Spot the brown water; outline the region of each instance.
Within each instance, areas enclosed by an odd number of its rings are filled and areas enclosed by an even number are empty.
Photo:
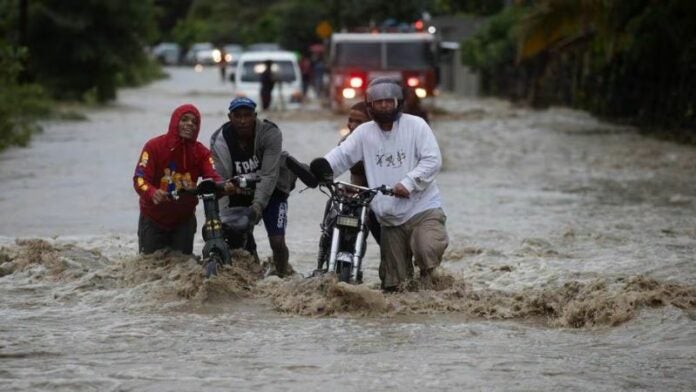
[[[385,295],[378,290],[376,245],[369,240],[364,285],[345,285],[332,279],[262,278],[262,270],[241,252],[234,255],[237,262],[212,280],[205,280],[195,258],[164,252],[145,257],[136,255],[137,198],[129,180],[144,140],[165,130],[171,110],[180,103],[193,102],[203,112],[201,139],[204,143],[224,117],[231,86],[219,84],[215,70],[172,69],[172,78],[145,88],[124,91],[116,105],[88,112],[89,122],[50,122],[28,149],[12,149],[0,155],[0,178],[5,185],[0,208],[0,390],[326,390],[594,390],[692,390],[696,385],[696,229],[693,174],[696,167],[696,149],[641,137],[632,129],[604,124],[583,113],[560,108],[538,112],[512,107],[501,101],[441,97],[436,104],[449,112],[435,117],[433,124],[446,164],[438,180],[445,202],[451,244],[434,287],[413,282],[409,292]],[[335,144],[343,119],[310,105],[300,110],[268,114],[284,131],[285,148],[304,161],[322,154]],[[324,195],[312,189],[290,197],[288,244],[294,269],[307,274],[313,267]],[[271,255],[261,228],[256,230],[262,259]],[[197,237],[196,252],[200,253],[203,241]]]

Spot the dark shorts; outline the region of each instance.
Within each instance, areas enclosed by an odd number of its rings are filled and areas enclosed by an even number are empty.
[[[141,214],[139,218],[138,227],[138,231],[139,253],[148,254],[152,253],[160,249],[168,248],[179,251],[185,254],[192,254],[194,238],[197,222],[194,214],[189,220],[170,230],[162,228],[156,224],[149,218]]]
[[[263,210],[263,220],[265,228],[269,237],[278,236],[284,236],[287,225],[288,195],[282,192],[276,190],[271,197],[266,208]]]

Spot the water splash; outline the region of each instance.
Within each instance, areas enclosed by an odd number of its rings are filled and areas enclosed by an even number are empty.
[[[245,251],[232,252],[233,264],[222,267],[217,276],[205,280],[203,268],[195,257],[177,252],[159,251],[152,254],[128,257],[110,261],[96,251],[89,251],[73,245],[53,245],[44,240],[17,240],[16,247],[3,247],[0,251],[0,275],[16,275],[17,279],[25,278],[34,281],[54,282],[58,284],[54,297],[67,301],[77,299],[104,304],[110,301],[133,306],[153,305],[158,307],[177,304],[184,300],[200,303],[227,300],[231,298],[247,296],[257,280],[263,276],[263,268]],[[98,292],[113,294],[114,290],[121,293],[114,295],[87,295]]]
[[[411,281],[404,292],[384,295],[379,289],[365,286],[352,286],[338,281],[331,275],[318,278],[265,282],[256,287],[259,295],[267,296],[279,311],[309,316],[327,316],[339,314],[348,314],[358,317],[378,315],[387,316],[417,314],[460,313],[473,317],[494,320],[524,319],[538,322],[551,327],[584,328],[599,326],[616,326],[634,318],[639,310],[647,307],[672,306],[682,309],[696,309],[696,288],[673,283],[662,282],[642,276],[614,279],[598,279],[588,282],[569,282],[559,287],[535,288],[512,292],[488,289],[474,290],[461,278],[442,273],[438,281],[425,284],[419,281]]]
[[[635,317],[637,312],[644,308],[670,306],[689,311],[696,309],[696,287],[660,281],[643,276],[599,278],[584,282],[570,281],[558,287],[530,288],[513,292],[489,289],[473,289],[463,277],[442,273],[427,281],[415,280],[408,283],[402,292],[384,295],[377,287],[339,283],[333,274],[314,278],[262,279],[264,268],[244,251],[233,252],[233,264],[222,268],[218,276],[205,280],[203,269],[196,258],[175,252],[159,251],[153,254],[110,261],[99,253],[72,245],[54,245],[44,240],[18,240],[16,246],[0,248],[0,274],[6,279],[41,281],[56,286],[55,298],[64,301],[82,301],[136,307],[140,306],[161,308],[234,301],[242,297],[267,298],[278,311],[308,316],[348,315],[352,317],[388,316],[418,314],[459,313],[475,318],[495,320],[517,319],[535,321],[551,327],[584,328],[619,325]]]

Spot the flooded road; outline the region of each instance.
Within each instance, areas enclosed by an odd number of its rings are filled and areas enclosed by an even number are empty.
[[[260,279],[259,271],[243,254],[219,277],[206,282],[194,259],[163,253],[142,257],[136,255],[138,203],[130,179],[143,142],[165,131],[172,109],[185,101],[197,105],[203,116],[200,139],[204,144],[225,119],[232,86],[220,84],[215,68],[198,73],[186,68],[172,68],[172,77],[144,88],[124,90],[115,105],[87,111],[87,122],[49,122],[26,149],[13,148],[0,154],[0,247],[0,390],[105,391],[327,390],[563,390],[576,391],[657,390],[684,391],[696,389],[696,210],[696,149],[643,137],[632,129],[603,123],[582,112],[560,109],[529,111],[501,101],[440,97],[432,125],[443,152],[444,168],[437,181],[443,195],[451,244],[443,260],[444,277],[440,288],[384,296],[377,289],[377,248],[370,239],[363,286],[345,286],[329,279]],[[345,119],[310,105],[300,110],[259,114],[276,122],[284,133],[284,148],[306,162],[335,146]],[[289,198],[288,244],[294,269],[306,274],[313,269],[324,195],[315,190],[297,190]],[[262,227],[256,229],[261,259],[271,256]],[[195,252],[200,253],[203,240],[197,235]],[[204,218],[198,206],[199,227]]]

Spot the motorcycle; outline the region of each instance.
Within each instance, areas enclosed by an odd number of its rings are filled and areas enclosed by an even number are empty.
[[[366,249],[366,243],[368,232],[367,220],[370,203],[377,194],[393,195],[392,188],[385,185],[373,188],[364,187],[340,181],[335,181],[328,183],[320,184],[320,190],[329,196],[324,213],[321,225],[321,233],[317,258],[317,269],[314,274],[329,271],[335,272],[339,281],[361,283],[363,279],[362,264]]]
[[[393,196],[393,189],[386,185],[370,188],[333,180],[333,173],[328,162],[322,158],[314,160],[309,167],[300,163],[289,161],[288,166],[309,188],[318,188],[329,197],[320,226],[321,232],[317,257],[317,268],[312,275],[322,274],[330,271],[334,272],[340,281],[348,283],[352,282],[361,283],[363,279],[362,264],[366,249],[366,242],[368,234],[367,222],[370,204],[378,193]]]
[[[202,229],[202,235],[204,240],[203,257],[202,263],[204,267],[207,278],[216,275],[220,267],[231,263],[230,249],[245,248],[246,240],[254,224],[252,219],[246,207],[238,207],[230,208],[223,223],[220,215],[218,205],[218,195],[224,188],[225,182],[216,183],[211,179],[204,179],[193,189],[180,189],[171,191],[171,197],[176,200],[183,194],[189,194],[199,197],[203,202],[205,217],[205,222]],[[260,181],[259,175],[254,174],[237,175],[229,180],[239,188],[250,188]],[[242,243],[231,244],[227,241],[227,237],[242,238]]]

